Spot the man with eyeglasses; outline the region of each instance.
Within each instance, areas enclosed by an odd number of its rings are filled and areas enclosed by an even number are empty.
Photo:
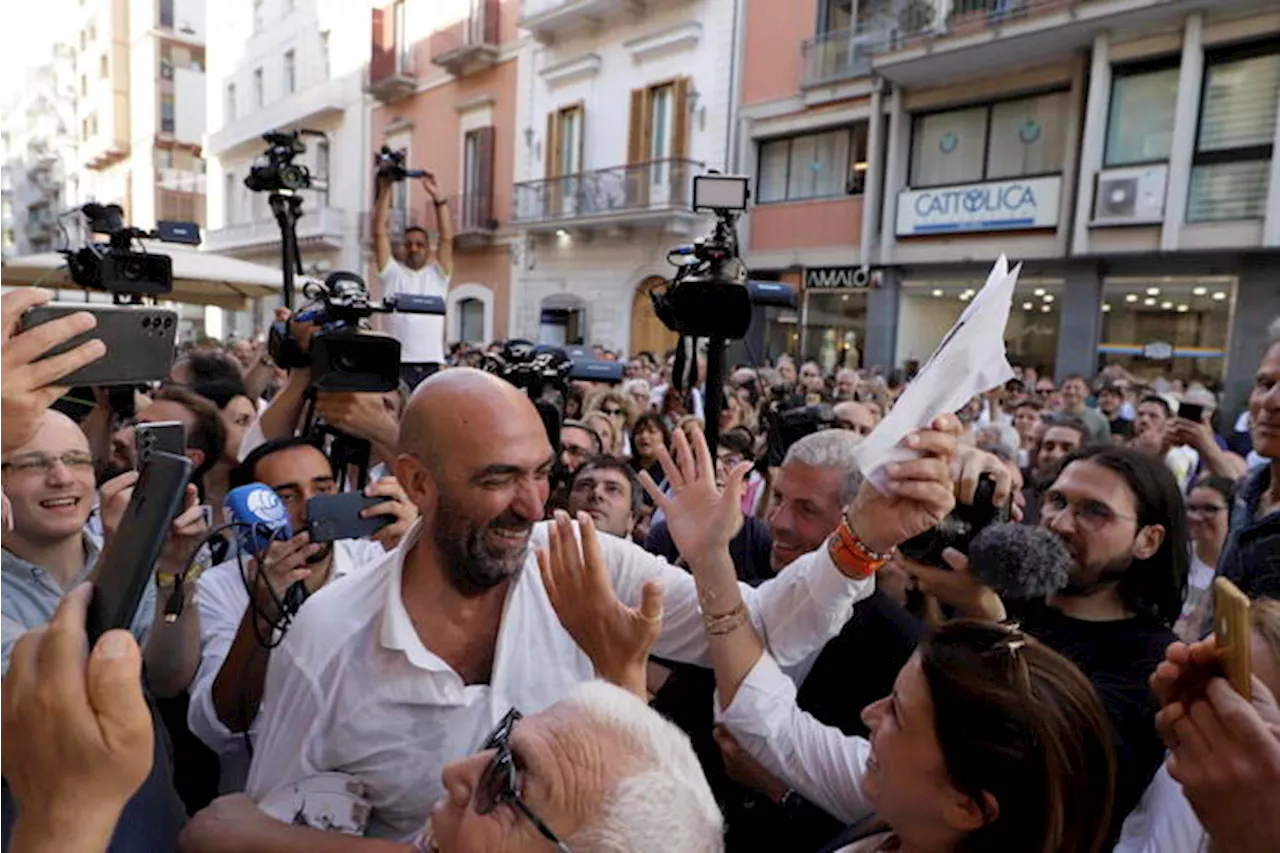
[[[947,552],[948,568],[938,569],[904,561],[904,565],[930,593],[957,609],[958,616],[999,621],[1013,619],[1025,630],[1078,665],[1095,685],[1116,731],[1118,779],[1112,832],[1117,833],[1124,818],[1137,803],[1165,754],[1151,722],[1157,709],[1147,681],[1175,637],[1172,628],[1181,611],[1188,575],[1189,543],[1185,511],[1179,486],[1160,459],[1126,448],[1094,446],[1068,454],[1055,480],[1044,491],[1039,523],[1059,536],[1072,560],[1067,588],[1041,601],[1003,602],[994,591],[979,584],[969,572],[967,560],[956,551]]]

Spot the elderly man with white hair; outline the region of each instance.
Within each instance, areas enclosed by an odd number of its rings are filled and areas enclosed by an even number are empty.
[[[475,754],[445,766],[441,774],[445,795],[437,802],[421,835],[411,844],[393,844],[335,834],[322,835],[274,819],[241,794],[224,797],[190,821],[182,837],[183,850],[211,853],[251,850],[296,850],[308,853],[341,853],[360,850],[407,853],[512,853],[650,851],[677,853],[712,853],[723,849],[723,820],[687,736],[629,691],[599,680],[579,684],[564,700],[524,719],[513,708]],[[318,800],[303,804],[303,812],[319,811]]]

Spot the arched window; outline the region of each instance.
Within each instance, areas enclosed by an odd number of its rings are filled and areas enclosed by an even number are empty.
[[[459,338],[463,341],[473,343],[480,343],[485,342],[485,303],[478,298],[468,297],[458,301],[456,306],[458,317]]]

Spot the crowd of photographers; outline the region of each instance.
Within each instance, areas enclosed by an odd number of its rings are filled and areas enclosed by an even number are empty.
[[[1212,392],[1114,370],[1057,382],[1032,370],[905,439],[915,458],[889,466],[881,483],[863,482],[855,452],[912,380],[911,372],[826,371],[816,362],[731,367],[713,450],[702,437],[712,400],[700,358],[683,382],[671,354],[641,353],[625,361],[621,383],[553,382],[531,394],[511,382],[517,346],[422,351],[393,392],[314,392],[308,368],[282,371],[252,342],[197,346],[180,354],[165,380],[125,405],[94,389],[69,394],[58,380],[105,353],[97,341],[43,361],[39,356],[93,324],[79,313],[18,333],[18,317],[49,295],[25,288],[3,295],[3,747],[5,847],[17,851],[555,851],[1121,851],[1280,850],[1280,604],[1280,467],[1280,326],[1260,363],[1246,416],[1224,425]],[[180,422],[194,474],[130,629],[106,633],[90,649],[84,625],[99,555],[118,536],[138,478],[140,427]],[[998,524],[1038,529],[1063,555],[1064,579],[1048,591],[1023,579],[999,584],[971,536],[927,559],[908,546],[979,502],[989,502]],[[1221,574],[1254,598],[1251,703],[1225,682],[1212,638],[1209,584]],[[230,493],[257,482],[275,491],[296,535],[255,546],[212,530]],[[349,524],[376,519],[367,536],[313,542],[308,507],[346,489],[368,497]],[[388,243],[381,265],[407,288],[434,287],[429,252],[394,260]],[[1015,546],[1006,561],[1028,576],[1052,575],[1045,558]],[[333,434],[363,443],[368,459],[334,461]],[[314,330],[292,324],[303,347]]]

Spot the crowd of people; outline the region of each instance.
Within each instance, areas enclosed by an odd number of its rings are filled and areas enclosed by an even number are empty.
[[[1280,849],[1280,708],[1280,470],[1280,322],[1261,360],[1246,414],[1226,424],[1211,388],[1107,367],[1098,376],[1053,378],[1032,368],[903,439],[912,457],[865,479],[857,449],[912,384],[912,371],[836,371],[783,356],[769,366],[731,365],[723,388],[707,389],[705,357],[691,352],[684,377],[673,353],[635,353],[617,385],[571,381],[536,400],[492,370],[502,343],[417,355],[399,388],[385,393],[315,391],[308,368],[281,370],[254,341],[206,342],[181,350],[166,378],[124,405],[101,389],[67,390],[58,380],[105,353],[99,341],[41,360],[50,348],[92,328],[93,316],[80,313],[19,333],[18,317],[50,295],[27,287],[3,295],[3,749],[5,849],[288,853],[342,851],[794,851],[1232,853]],[[130,629],[107,632],[90,650],[84,627],[94,582],[138,482],[139,425],[181,422],[194,475]],[[1012,521],[1052,532],[1071,560],[1065,587],[1025,599],[985,585],[966,554],[948,548],[936,565],[910,560],[897,548],[977,499],[985,477]],[[1212,633],[1211,581],[1221,575],[1253,598],[1253,697],[1246,701],[1225,682]],[[228,492],[258,482],[278,494],[296,535],[258,548],[213,530]],[[383,525],[367,539],[310,540],[308,502],[347,488],[362,489]],[[366,443],[367,467],[334,457],[334,433]],[[718,417],[715,447],[704,440],[708,414]],[[315,331],[290,320],[300,342]]]

